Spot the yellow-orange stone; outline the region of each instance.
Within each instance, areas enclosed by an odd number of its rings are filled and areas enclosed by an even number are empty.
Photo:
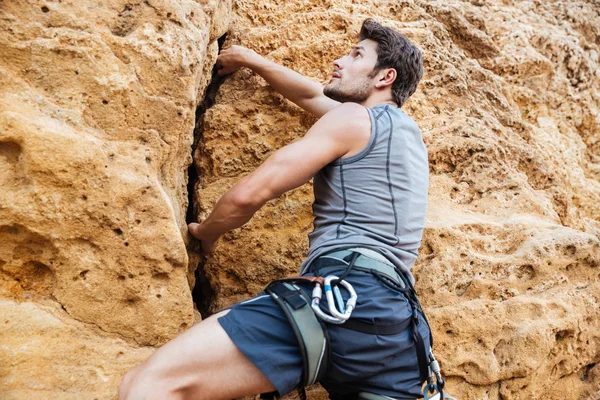
[[[195,110],[202,103],[218,50],[217,39],[227,33],[225,45],[242,44],[323,84],[329,80],[333,60],[349,51],[362,21],[368,16],[407,35],[423,51],[425,74],[418,89],[402,109],[420,125],[429,153],[431,177],[427,221],[415,272],[417,291],[434,330],[435,350],[447,379],[447,390],[458,399],[600,399],[600,9],[598,2],[581,0],[544,2],[504,0],[394,1],[217,1],[32,1],[0,0],[0,399],[115,399],[121,375],[199,319],[192,300],[193,272],[200,258],[186,230],[187,180],[195,131],[199,149],[192,155],[199,172],[195,201],[200,220],[209,212],[220,195],[279,148],[303,136],[315,119],[277,94],[258,76],[245,68],[226,78],[213,105],[201,116]],[[202,261],[202,311],[212,312],[258,293],[270,280],[295,273],[308,248],[307,234],[312,230],[312,187],[309,183],[268,203],[248,224],[223,236],[215,252]],[[326,399],[324,391],[316,386],[309,391],[309,399]]]

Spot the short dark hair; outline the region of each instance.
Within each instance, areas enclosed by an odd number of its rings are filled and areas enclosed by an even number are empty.
[[[423,75],[423,64],[421,51],[409,40],[406,37],[390,28],[382,26],[372,18],[368,18],[363,22],[359,36],[359,40],[371,39],[378,43],[377,50],[377,62],[373,71],[373,75],[384,68],[394,68],[397,73],[397,77],[392,86],[392,99],[401,107],[405,102],[416,90],[417,86]]]

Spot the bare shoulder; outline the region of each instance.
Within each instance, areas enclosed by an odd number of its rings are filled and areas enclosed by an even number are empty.
[[[369,114],[367,108],[357,103],[343,103],[338,106],[330,110],[317,121],[305,136],[306,139],[314,139],[321,142],[321,146],[328,142],[332,149],[332,153],[339,157],[348,157],[358,152],[368,144],[371,134],[371,123]]]
[[[325,116],[331,115],[331,116],[335,115],[336,117],[343,116],[347,118],[351,118],[355,122],[362,120],[367,120],[368,122],[369,117],[368,112],[366,107],[361,105],[357,103],[349,102],[345,102],[347,103],[342,103],[325,114]]]
[[[355,134],[358,135],[370,134],[370,117],[366,107],[356,103],[347,102],[339,105],[328,112],[319,120],[319,122],[323,121],[328,125],[331,131],[340,131],[346,136]]]

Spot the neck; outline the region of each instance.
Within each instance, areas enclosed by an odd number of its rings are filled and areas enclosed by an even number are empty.
[[[392,105],[397,108],[398,107],[397,103],[392,100],[389,95],[385,94],[373,93],[368,99],[364,101],[361,105],[371,108],[382,104],[388,104]]]

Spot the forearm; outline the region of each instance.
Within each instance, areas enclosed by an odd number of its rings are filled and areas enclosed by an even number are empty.
[[[268,60],[258,54],[254,53],[248,58],[246,66],[251,69],[262,77],[279,93],[291,101],[299,105],[305,100],[310,100],[323,94],[323,89],[320,84],[288,68]]]
[[[218,200],[213,209],[207,218],[201,222],[195,236],[202,240],[216,242],[224,233],[242,226],[251,219],[254,214],[262,205],[250,203],[238,200],[241,198],[239,184],[228,191]]]
[[[261,76],[279,93],[302,108],[316,116],[320,117],[339,105],[339,102],[324,95],[322,85],[290,69],[277,64],[268,60],[251,50],[241,46],[235,45],[221,50],[217,59],[218,75],[223,76],[232,73],[243,67],[250,68]]]

